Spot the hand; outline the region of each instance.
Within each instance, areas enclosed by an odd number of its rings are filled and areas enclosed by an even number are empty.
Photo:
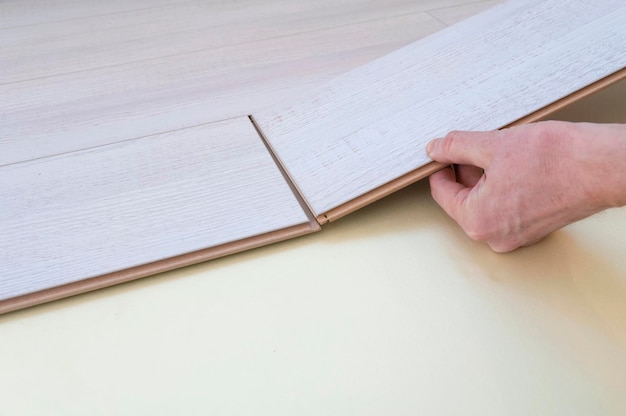
[[[626,198],[626,125],[553,122],[540,122],[493,132],[451,132],[445,138],[433,140],[427,147],[428,154],[435,161],[453,165],[430,176],[431,191],[435,200],[463,229],[473,239],[486,242],[495,252],[506,252],[538,241],[559,228],[607,208],[625,205]]]

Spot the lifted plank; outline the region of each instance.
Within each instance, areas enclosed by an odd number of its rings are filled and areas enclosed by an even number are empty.
[[[426,142],[451,130],[489,130],[501,128],[527,116],[557,103],[562,99],[626,67],[626,5],[620,0],[604,0],[600,4],[577,0],[506,2],[505,3],[352,71],[292,103],[253,114],[256,123],[317,217],[323,222],[338,209],[342,215],[361,205],[350,203],[374,191],[408,175],[412,175],[430,163],[425,151]],[[613,82],[620,78],[619,74],[609,79]]]

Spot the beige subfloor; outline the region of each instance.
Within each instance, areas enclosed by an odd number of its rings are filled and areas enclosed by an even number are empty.
[[[330,414],[622,415],[626,410],[623,388],[626,376],[626,210],[612,210],[563,229],[536,246],[501,256],[468,239],[431,200],[426,183],[420,183],[335,223],[321,233],[0,317],[0,370],[1,412],[13,415],[50,414]],[[155,1],[8,1],[0,4],[0,159],[5,163],[132,138],[202,122],[239,115],[290,96],[487,6],[493,2],[436,1]],[[556,115],[562,119],[626,122],[625,82]],[[54,136],[62,128],[66,136]]]

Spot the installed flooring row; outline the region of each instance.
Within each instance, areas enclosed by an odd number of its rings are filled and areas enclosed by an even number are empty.
[[[470,2],[463,0],[429,1],[295,1],[287,0],[199,1],[154,0],[112,1],[8,0],[0,4],[0,225],[0,310],[9,310],[151,274],[320,229],[290,188],[247,116],[319,85],[333,77],[489,6],[495,1]]]
[[[272,0],[261,3],[246,0],[239,2],[174,1],[166,2],[80,2],[55,8],[53,2],[4,2],[0,14],[2,70],[0,77],[0,193],[0,267],[0,312],[102,287],[319,230],[319,224],[361,205],[345,206],[361,198],[370,203],[383,187],[427,166],[426,142],[453,129],[487,130],[504,127],[616,73],[626,66],[626,7],[617,0],[604,0],[601,8],[580,0],[508,2],[444,30],[446,24],[489,6],[494,2],[407,2],[347,1],[338,5]],[[403,44],[433,32],[438,33],[357,68],[327,83],[329,78]]]

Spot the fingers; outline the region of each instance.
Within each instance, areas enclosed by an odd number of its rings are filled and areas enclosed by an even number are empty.
[[[466,187],[471,188],[475,186],[483,176],[483,169],[474,166],[462,165],[456,165],[454,168],[456,175],[456,180],[460,183]]]
[[[452,164],[471,165],[480,167],[484,169],[487,168],[493,156],[493,140],[499,133],[497,130],[490,132],[452,132],[442,139],[436,139],[430,142],[427,147],[427,153],[432,160],[447,164]]]
[[[450,166],[433,174],[429,177],[432,196],[439,205],[443,208],[446,213],[456,221],[459,222],[461,211],[461,205],[469,193],[470,189],[459,183],[456,180],[454,172]]]

